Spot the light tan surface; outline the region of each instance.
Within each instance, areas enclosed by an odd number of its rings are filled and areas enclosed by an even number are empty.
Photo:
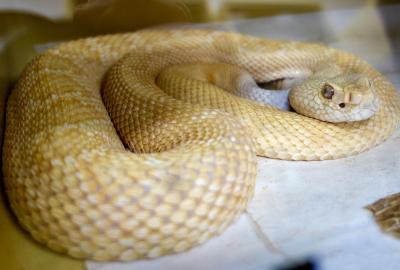
[[[332,124],[269,108],[261,109],[244,108],[244,113],[254,114],[262,120],[249,130],[255,131],[256,149],[257,154],[275,158],[302,159],[328,159],[352,155],[370,148],[386,139],[399,124],[400,111],[398,94],[386,79],[366,63],[348,54],[321,46],[303,43],[267,41],[233,34],[190,30],[186,31],[147,32],[102,37],[63,44],[33,61],[23,75],[9,102],[4,151],[4,165],[5,179],[12,207],[23,226],[39,241],[60,252],[66,252],[72,256],[99,259],[131,259],[157,256],[172,252],[179,252],[205,240],[223,230],[245,207],[252,193],[255,170],[255,158],[251,150],[251,139],[241,122],[223,113],[172,99],[154,86],[156,75],[168,65],[193,61],[225,61],[242,66],[258,79],[284,63],[294,68],[304,68],[326,57],[347,71],[355,71],[367,75],[374,85],[381,102],[381,109],[372,119],[352,124]],[[111,90],[103,93],[108,113],[102,105],[99,90],[103,75],[114,62],[133,49],[137,50],[112,70],[107,81]],[[126,152],[107,114],[109,113],[123,142],[136,152],[167,152],[142,155]],[[198,82],[196,86],[207,92],[213,87]],[[277,51],[284,52],[277,62],[272,61]],[[232,100],[227,105],[241,107]]]

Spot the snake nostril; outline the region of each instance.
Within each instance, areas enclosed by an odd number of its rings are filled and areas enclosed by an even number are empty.
[[[345,103],[342,103],[338,104],[340,108],[344,108],[345,107]]]

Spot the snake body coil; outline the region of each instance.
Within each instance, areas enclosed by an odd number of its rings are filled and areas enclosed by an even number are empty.
[[[99,260],[128,260],[154,257],[186,250],[223,231],[245,208],[253,192],[256,170],[256,154],[273,158],[296,160],[316,160],[340,158],[362,152],[384,141],[398,127],[400,120],[400,99],[394,88],[383,76],[362,60],[345,52],[314,44],[265,40],[225,32],[194,30],[176,30],[172,31],[148,31],[91,38],[64,43],[35,58],[26,68],[8,101],[5,139],[3,151],[3,170],[7,193],[13,210],[22,226],[37,240],[52,249],[75,257]],[[291,76],[298,71],[312,72],[321,61],[333,62],[345,72],[355,72],[367,76],[372,83],[379,98],[380,109],[373,117],[359,122],[329,123],[255,103],[232,95],[211,84],[162,72],[172,66],[197,63],[225,63],[245,69],[258,81],[270,81]]]

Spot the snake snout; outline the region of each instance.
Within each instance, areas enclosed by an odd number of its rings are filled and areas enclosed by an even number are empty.
[[[344,89],[343,98],[343,103],[339,103],[339,107],[343,108],[348,105],[349,105],[351,109],[352,121],[357,121],[366,119],[374,115],[378,111],[379,107],[379,100],[374,89],[370,80],[366,78],[363,78],[358,81],[356,85],[352,85]]]
[[[347,85],[342,88],[336,89],[335,94],[332,99],[333,102],[338,105],[342,108],[346,107],[346,105],[351,105],[358,106],[365,108],[372,106],[376,97],[376,95],[371,82],[368,78],[364,77],[360,77],[360,78]]]

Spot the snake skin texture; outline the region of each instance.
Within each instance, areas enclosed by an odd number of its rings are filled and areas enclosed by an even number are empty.
[[[393,86],[386,78],[361,59],[342,51],[311,43],[265,40],[233,33],[203,30],[171,30],[167,31],[151,31],[95,37],[64,43],[36,57],[25,69],[9,98],[7,106],[5,140],[3,150],[3,171],[7,194],[12,208],[21,225],[38,241],[51,249],[74,257],[98,260],[130,260],[155,257],[185,251],[220,233],[243,212],[252,196],[256,177],[256,155],[279,159],[298,160],[320,160],[340,158],[360,153],[386,140],[400,123],[400,98]],[[368,120],[344,123],[328,123],[287,111],[283,111],[235,96],[210,83],[174,75],[169,68],[181,64],[206,63],[224,63],[245,69],[257,81],[269,81],[289,77],[298,72],[311,73],[321,61],[332,62],[345,72],[365,74],[372,83],[380,102],[379,111]]]

